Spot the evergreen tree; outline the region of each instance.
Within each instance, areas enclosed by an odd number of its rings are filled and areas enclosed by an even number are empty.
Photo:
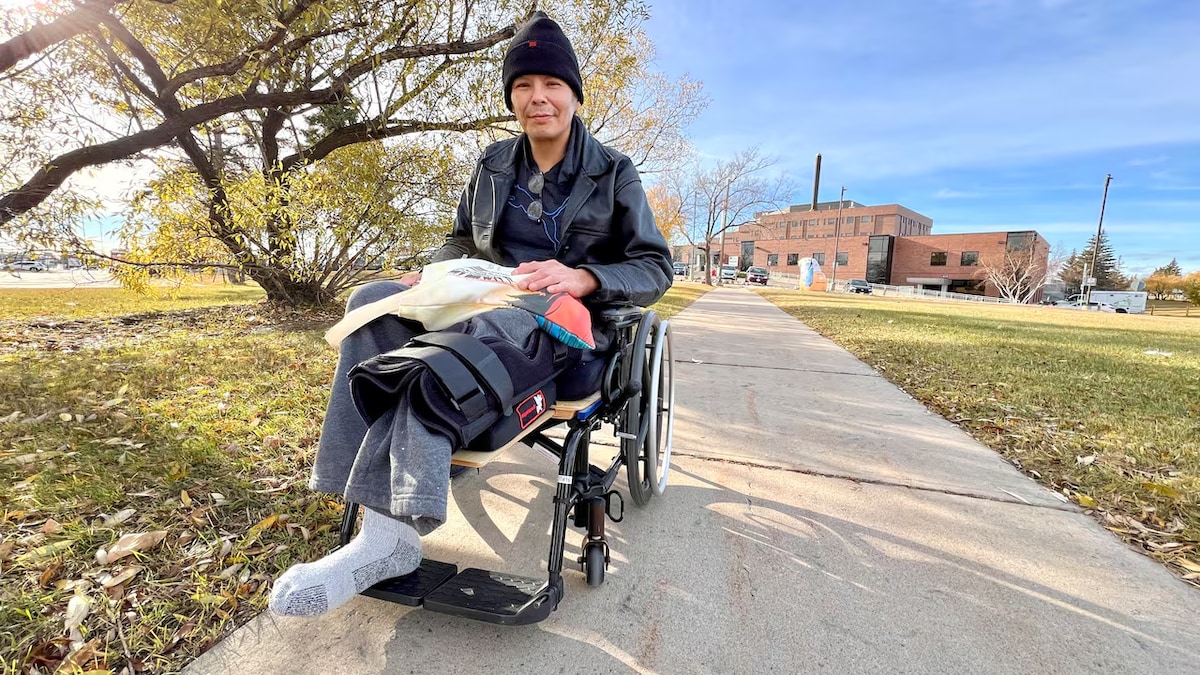
[[[1102,230],[1099,234],[1099,243],[1097,248],[1097,236],[1092,236],[1084,250],[1078,254],[1073,251],[1060,275],[1068,294],[1080,293],[1082,288],[1084,265],[1089,266],[1088,275],[1096,278],[1096,285],[1093,290],[1122,290],[1128,287],[1129,279],[1120,271],[1122,260],[1114,254],[1105,234]],[[1098,250],[1095,262],[1095,269],[1090,269],[1094,250]]]
[[[1156,269],[1151,276],[1177,277],[1182,275],[1182,270],[1175,258],[1173,258],[1168,265]]]

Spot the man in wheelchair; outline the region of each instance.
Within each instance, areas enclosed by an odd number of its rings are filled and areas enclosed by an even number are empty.
[[[516,268],[522,290],[564,293],[581,300],[594,317],[615,304],[649,306],[665,294],[673,279],[670,251],[656,226],[638,174],[630,159],[595,140],[575,113],[583,103],[582,80],[574,49],[557,23],[538,11],[510,41],[502,66],[505,101],[524,132],[516,138],[491,144],[482,154],[461,197],[452,232],[433,258],[435,262],[467,257]],[[311,479],[312,489],[343,494],[347,502],[366,506],[361,531],[351,542],[316,562],[295,565],[276,580],[270,599],[271,611],[286,615],[318,615],[338,607],[377,582],[410,573],[422,563],[420,537],[445,521],[451,454],[456,448],[455,434],[426,423],[434,407],[421,399],[421,387],[399,388],[395,402],[374,413],[368,425],[352,395],[350,372],[364,361],[386,371],[376,358],[408,345],[407,352],[437,360],[441,334],[467,335],[493,352],[515,389],[546,376],[557,377],[559,399],[581,398],[599,389],[606,352],[615,339],[613,327],[594,320],[595,352],[557,346],[529,312],[506,307],[489,311],[439,333],[429,334],[421,324],[386,314],[344,338]],[[357,289],[348,300],[348,312],[420,283],[420,272],[393,282],[375,282]],[[452,402],[458,412],[468,412],[466,398]]]

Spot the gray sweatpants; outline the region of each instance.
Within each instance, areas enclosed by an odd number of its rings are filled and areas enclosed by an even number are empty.
[[[367,427],[352,401],[347,373],[359,362],[405,345],[413,336],[425,332],[421,324],[387,314],[346,337],[342,343],[310,483],[313,490],[343,494],[346,499],[411,523],[420,534],[430,533],[446,520],[451,443],[445,436],[431,432],[414,417],[406,401]],[[472,335],[501,337],[524,349],[533,335],[539,329],[533,315],[520,309],[495,309],[472,319]],[[347,304],[347,312],[408,288],[399,282],[380,281],[361,286],[352,293]]]

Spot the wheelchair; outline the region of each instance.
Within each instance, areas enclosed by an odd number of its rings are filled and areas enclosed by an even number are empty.
[[[362,593],[368,597],[501,625],[523,625],[543,621],[564,598],[563,569],[568,525],[584,531],[578,563],[590,587],[602,585],[611,555],[605,533],[605,518],[621,523],[624,516],[624,500],[613,487],[624,466],[630,495],[636,505],[645,506],[664,492],[669,478],[674,415],[674,371],[670,322],[653,311],[632,306],[604,310],[601,321],[616,331],[616,342],[605,360],[600,390],[584,399],[558,402],[506,446],[489,452],[460,451],[453,454],[451,464],[479,468],[516,443],[537,444],[558,457],[557,481],[546,580],[472,568],[459,571],[455,564],[425,559],[414,573],[380,582]],[[613,424],[620,450],[607,467],[594,464],[589,457],[589,438],[605,422]],[[352,537],[360,505],[347,503],[341,523],[340,542],[344,547]],[[562,443],[546,436],[545,432],[564,423],[568,427]]]

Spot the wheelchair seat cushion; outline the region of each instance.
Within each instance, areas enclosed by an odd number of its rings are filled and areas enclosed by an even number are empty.
[[[587,352],[578,364],[566,370],[555,379],[559,400],[565,401],[583,399],[597,392],[600,388],[606,363],[612,354],[605,353]]]

